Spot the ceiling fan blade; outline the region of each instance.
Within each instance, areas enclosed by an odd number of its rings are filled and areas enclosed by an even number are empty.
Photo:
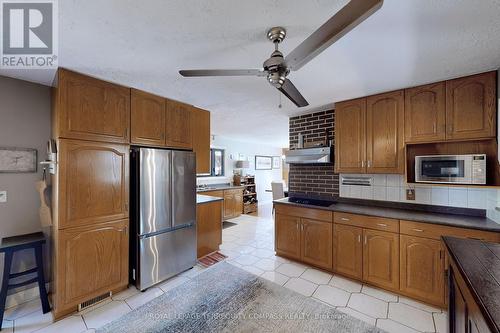
[[[297,107],[301,107],[308,106],[309,104],[294,85],[288,78],[284,83],[281,88],[277,88],[281,92],[293,102]]]
[[[217,76],[265,76],[268,74],[262,69],[212,69],[208,70],[199,69],[195,70],[180,70],[179,72],[181,76],[188,77],[196,77]]]
[[[366,19],[382,7],[383,0],[352,0],[292,51],[286,56],[285,61],[288,68],[292,70],[297,70],[303,66],[312,59]]]

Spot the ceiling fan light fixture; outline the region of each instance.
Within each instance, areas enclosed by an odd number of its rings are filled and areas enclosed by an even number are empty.
[[[277,88],[281,88],[284,83],[286,79],[286,74],[285,72],[277,71],[275,72],[270,72],[267,77],[268,82],[273,86]]]

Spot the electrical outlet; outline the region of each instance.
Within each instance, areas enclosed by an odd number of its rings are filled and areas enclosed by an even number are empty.
[[[7,201],[7,191],[0,191],[0,203],[6,203]]]
[[[406,189],[406,200],[415,200],[415,189]]]

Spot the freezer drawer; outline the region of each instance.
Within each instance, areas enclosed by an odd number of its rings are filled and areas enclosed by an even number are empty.
[[[138,243],[139,250],[138,261],[139,270],[136,281],[136,287],[141,290],[145,289],[192,267],[196,264],[196,253],[197,249],[196,242],[196,226],[186,227],[148,237],[139,238]]]

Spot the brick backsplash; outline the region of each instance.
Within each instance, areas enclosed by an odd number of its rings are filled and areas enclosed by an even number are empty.
[[[339,176],[333,172],[333,163],[328,164],[312,164],[290,165],[289,176],[289,191],[292,192],[316,196],[326,196],[330,197],[339,195]],[[311,142],[322,141],[327,145],[329,139],[334,140],[334,110],[328,110],[289,118],[289,145],[291,149],[296,149],[298,141],[298,134],[302,133],[304,137],[304,142]]]

